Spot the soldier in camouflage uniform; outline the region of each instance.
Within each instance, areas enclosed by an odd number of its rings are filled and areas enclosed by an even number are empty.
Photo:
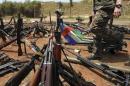
[[[107,29],[105,29],[110,19],[114,14],[115,17],[119,17],[121,14],[121,0],[95,0],[93,1],[94,3],[94,17],[92,22],[90,26],[92,33],[94,33],[96,37],[95,38],[96,42],[95,44],[97,49],[95,53],[94,51],[94,56],[93,56],[89,59],[97,59],[101,57],[102,55],[102,51],[103,51],[102,49],[101,42],[103,35],[106,35],[107,31]]]

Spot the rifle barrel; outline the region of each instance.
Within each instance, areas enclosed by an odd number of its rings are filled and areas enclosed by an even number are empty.
[[[80,61],[84,66],[88,67],[89,66],[96,69],[101,71],[103,73],[115,78],[119,80],[117,81],[120,81],[120,83],[124,83],[122,82],[125,81],[125,78],[111,71],[110,68],[106,68],[102,66],[98,65],[94,63],[89,60],[85,60],[84,58],[79,55],[72,52],[66,49],[64,50],[66,50],[74,55],[76,55],[78,60],[80,60]]]
[[[9,45],[17,40],[17,37],[14,37],[12,40],[4,44],[0,45],[0,50]]]

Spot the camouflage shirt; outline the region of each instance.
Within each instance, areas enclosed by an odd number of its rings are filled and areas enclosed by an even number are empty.
[[[104,9],[108,8],[106,9],[113,9],[115,5],[115,1],[117,0],[93,0],[94,6],[94,10]]]

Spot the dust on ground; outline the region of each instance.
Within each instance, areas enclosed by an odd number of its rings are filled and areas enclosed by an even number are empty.
[[[74,69],[78,72],[80,72],[85,79],[95,84],[97,85],[95,86],[112,86],[112,83],[111,83],[103,78],[99,75],[97,75],[97,74],[82,66],[77,64],[72,64]],[[127,40],[128,46],[128,50],[127,48],[128,52],[127,53],[125,52],[120,52],[114,55],[105,55],[101,61],[101,62],[113,65],[114,66],[118,66],[123,67],[130,68],[129,66],[125,66],[125,62],[126,63],[128,62],[128,58],[130,53],[130,42],[128,41]],[[3,51],[12,58],[23,61],[26,60],[30,60],[30,59],[33,54],[33,53],[27,46],[27,51],[28,55],[18,56],[17,53],[17,48],[16,43],[12,43],[14,44],[10,45],[7,47],[1,50]],[[8,74],[3,77],[0,77],[0,86],[4,86],[4,84],[8,81],[10,77],[14,76],[18,71],[17,72],[11,73]],[[41,47],[48,42],[48,39],[46,38],[40,38],[39,40],[38,38],[37,44],[40,48]],[[25,86],[31,79],[34,73],[33,70],[25,79],[20,86]],[[69,45],[69,47],[67,44],[67,47],[73,48],[75,49],[76,48],[80,49],[79,48],[82,50],[82,49],[86,49],[86,46],[73,46]],[[84,55],[82,56],[87,58],[90,54],[87,51],[81,51],[81,55]]]

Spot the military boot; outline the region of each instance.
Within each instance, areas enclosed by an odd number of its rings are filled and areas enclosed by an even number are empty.
[[[99,38],[95,40],[95,48],[91,56],[89,56],[91,57],[87,59],[91,60],[97,60],[101,59],[101,58],[103,55],[103,49],[101,41],[101,39]]]
[[[92,53],[90,57],[87,59],[92,60],[100,60],[103,56],[101,52],[95,52],[97,53]]]

